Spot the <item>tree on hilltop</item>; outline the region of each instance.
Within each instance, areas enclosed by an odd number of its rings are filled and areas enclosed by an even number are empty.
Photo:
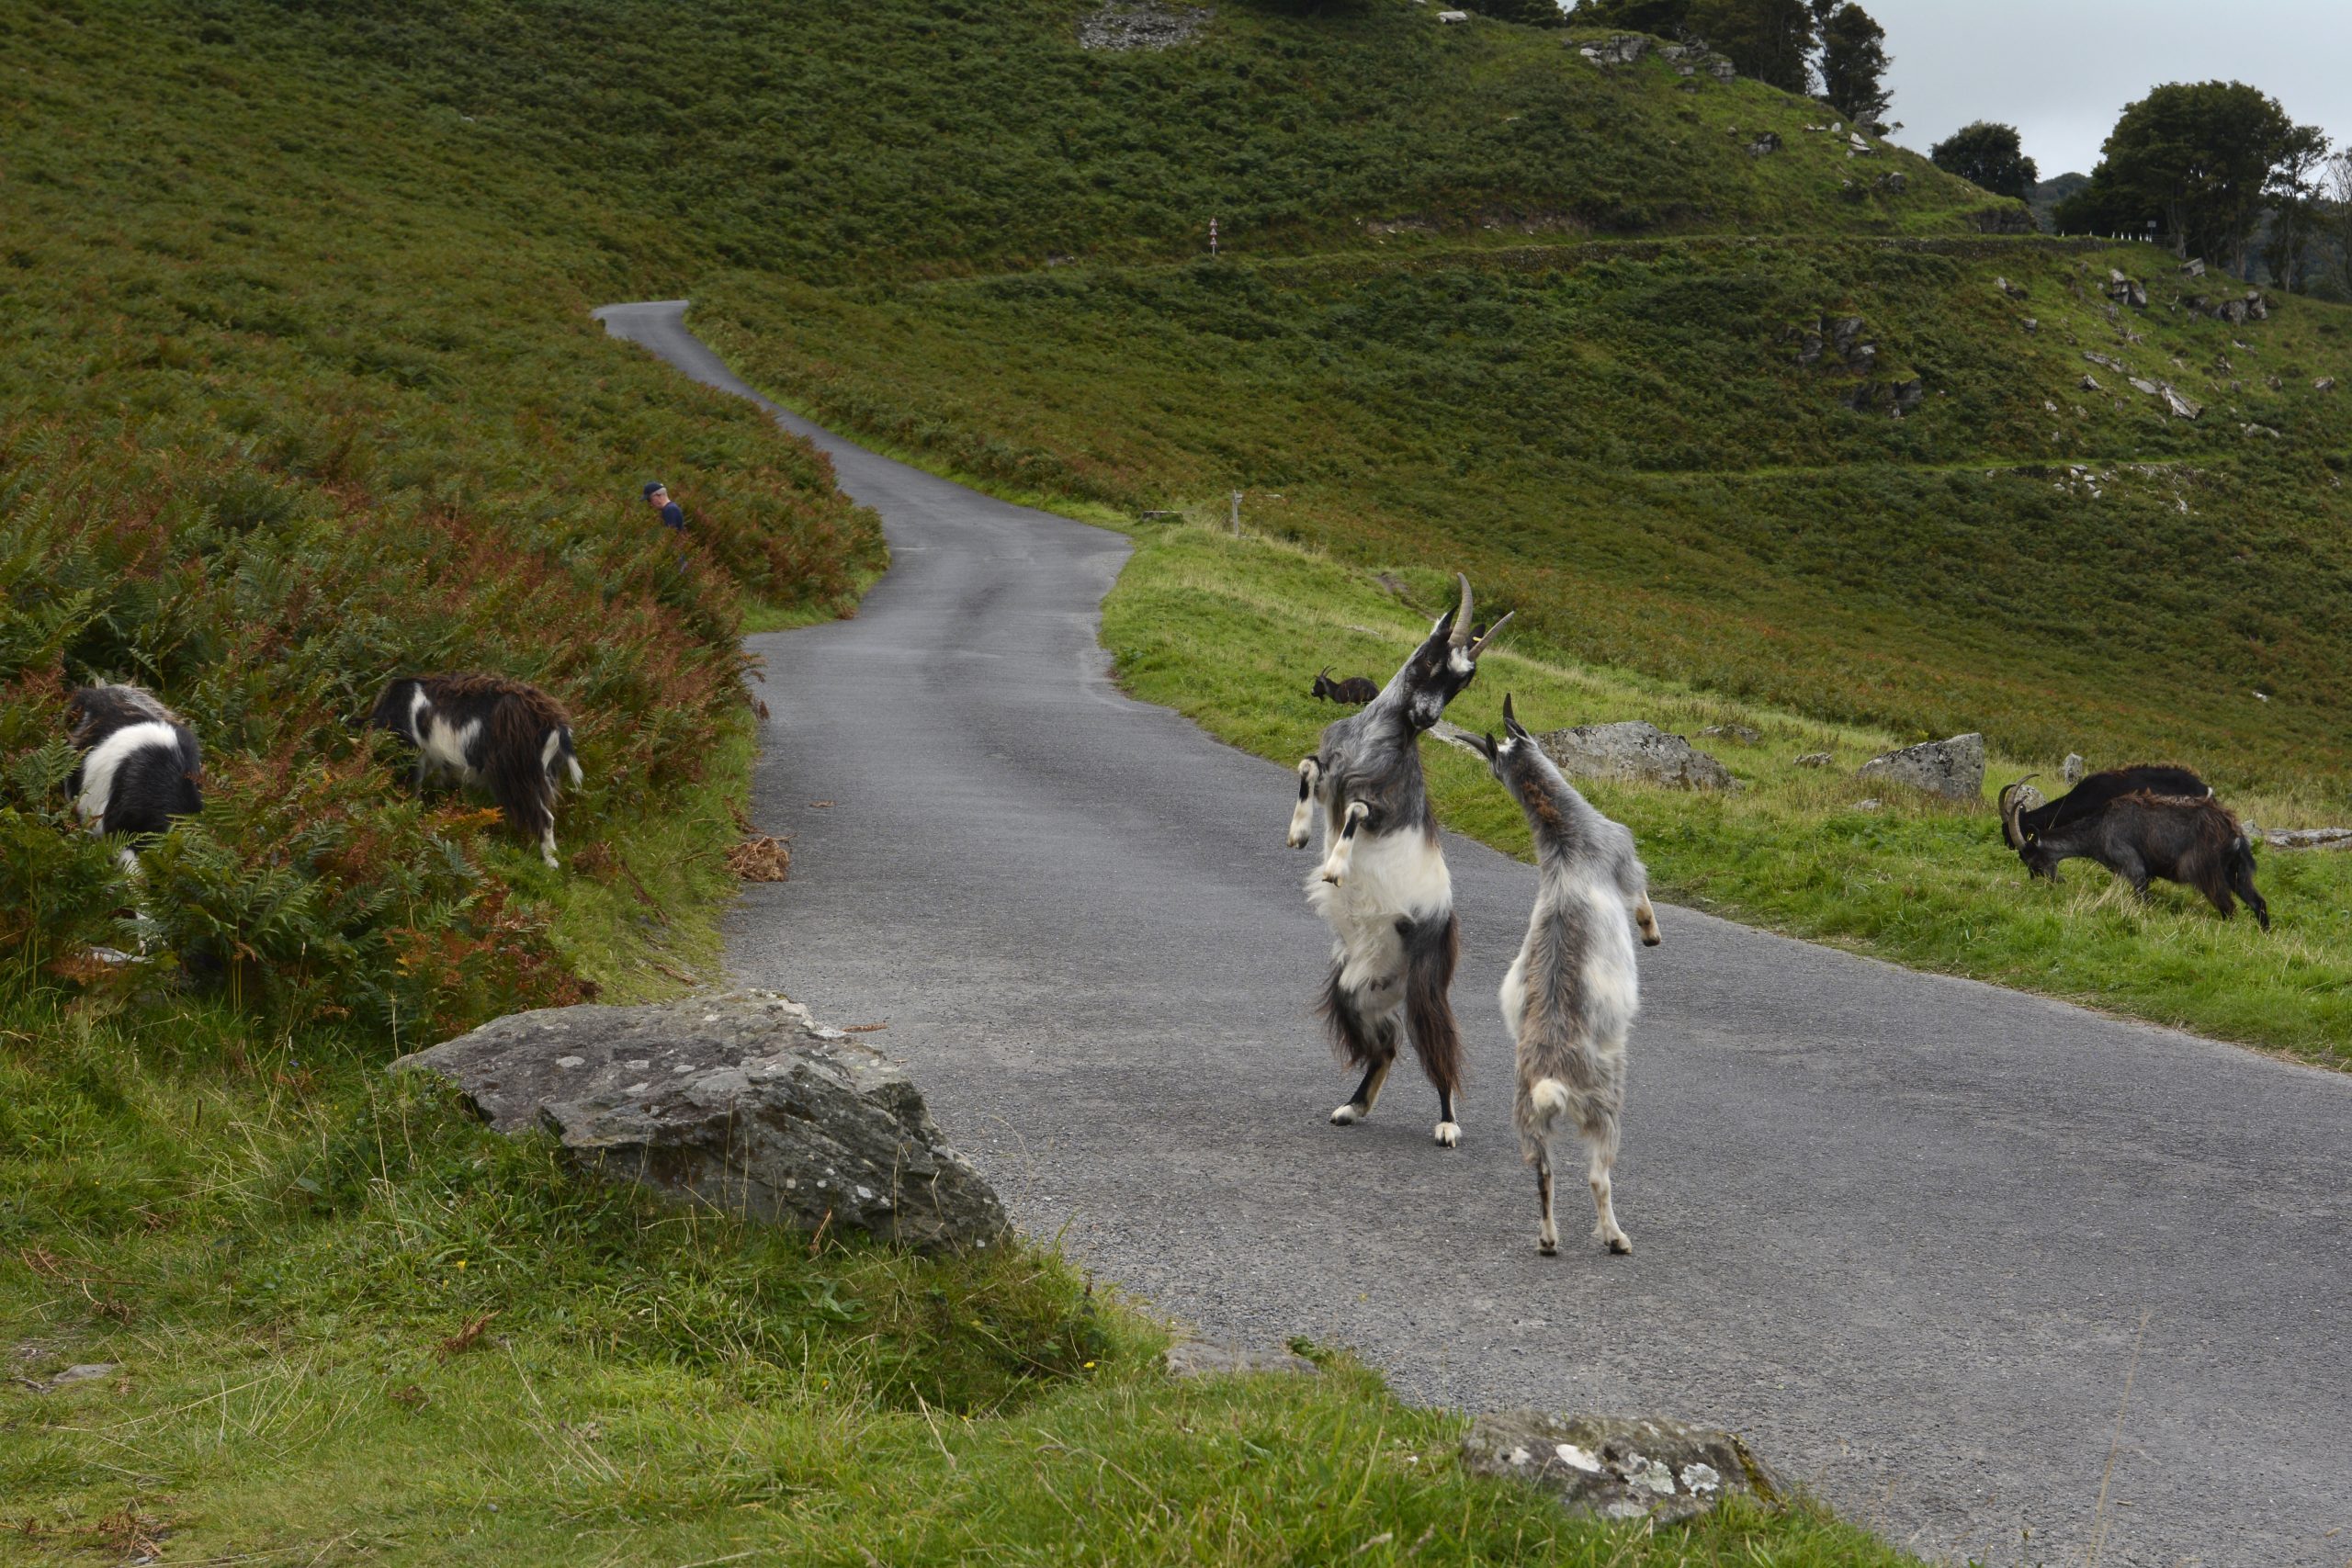
[[[2022,152],[2019,134],[2016,127],[2003,123],[1979,120],[1965,126],[1943,141],[1933,145],[1928,155],[1934,165],[1968,180],[1995,194],[2025,200],[2039,179],[2036,162]]]
[[[2307,259],[2324,221],[2323,184],[2330,143],[2316,126],[2297,126],[2289,133],[2273,163],[2265,189],[2271,217],[2263,258],[2277,287],[2293,293],[2307,290],[2311,280]]]
[[[1811,87],[1811,62],[1816,44],[1812,11],[1807,0],[1580,0],[1567,19],[1577,25],[1618,28],[1676,39],[1701,39],[1729,59],[1741,73],[1790,92],[1805,93]]]
[[[1811,59],[1815,47],[1814,17],[1805,0],[1692,0],[1687,26],[1729,59],[1743,74],[1791,93],[1806,93],[1811,86]]]
[[[1819,69],[1825,98],[1854,122],[1871,127],[1881,124],[1893,99],[1883,79],[1893,62],[1883,47],[1885,35],[1882,27],[1857,5],[1831,0],[1811,0],[1821,40]]]
[[[2169,239],[2177,254],[2199,256],[2244,275],[2249,243],[2275,194],[2280,172],[2302,158],[2315,138],[2323,153],[2325,141],[2315,128],[2297,127],[2275,99],[2243,83],[2212,81],[2199,84],[2166,84],[2126,106],[2105,142],[2088,186],[2057,208],[2053,220],[2062,232],[2143,231],[2154,225]]]

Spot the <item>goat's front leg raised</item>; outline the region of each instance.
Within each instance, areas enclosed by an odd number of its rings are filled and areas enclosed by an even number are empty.
[[[1296,770],[1299,779],[1299,790],[1296,806],[1289,828],[1286,841],[1289,848],[1304,849],[1309,843],[1314,792],[1321,779],[1321,769],[1318,757],[1308,757],[1298,762]]]
[[[1362,801],[1351,801],[1346,807],[1341,826],[1321,871],[1322,881],[1337,886],[1343,882],[1351,867],[1358,829],[1369,818],[1370,807]]]

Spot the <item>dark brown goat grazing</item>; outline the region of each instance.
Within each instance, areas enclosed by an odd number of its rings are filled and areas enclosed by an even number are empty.
[[[2255,886],[2255,864],[2249,840],[2235,817],[2211,795],[2194,797],[2161,795],[2144,789],[2118,796],[2097,811],[2029,837],[2018,824],[2022,812],[2013,784],[2002,792],[2001,807],[2007,833],[2030,874],[2057,881],[2059,863],[2070,858],[2089,858],[2106,866],[2145,901],[2152,877],[2188,886],[2206,897],[2225,919],[2234,913],[2234,897],[2245,899],[2264,931],[2270,928],[2267,908]]]
[[[1311,695],[1323,700],[1362,705],[1369,703],[1378,696],[1379,689],[1371,680],[1361,676],[1334,681],[1328,676],[1328,664],[1315,678]]]
[[[2143,791],[2161,795],[2194,798],[2212,795],[2211,788],[2190,770],[2171,764],[2138,764],[2093,773],[2080,780],[2069,792],[2043,805],[2011,812],[2010,804],[2035,773],[2002,789],[1999,798],[2006,837],[2011,848],[2022,852],[2027,842],[2047,831],[2057,829],[2096,814],[2119,796]]]
[[[575,786],[582,779],[567,714],[553,697],[533,686],[492,674],[468,673],[395,679],[387,685],[369,716],[368,726],[395,733],[417,751],[415,783],[420,791],[434,772],[445,771],[486,786],[516,833],[538,840],[546,863],[555,867],[554,807],[564,774]]]

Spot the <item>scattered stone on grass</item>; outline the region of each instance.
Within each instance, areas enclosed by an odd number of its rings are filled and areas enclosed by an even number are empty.
[[[1746,725],[1731,724],[1707,726],[1697,731],[1701,736],[1724,738],[1744,745],[1755,745],[1761,739],[1758,731]]]
[[[1834,754],[1826,750],[1798,755],[1794,760],[1794,765],[1811,768],[1830,768],[1836,763]]]
[[[2062,778],[2066,786],[2070,788],[2078,784],[2086,774],[2086,765],[2085,759],[2079,754],[2069,752],[2062,763]]]
[[[392,1064],[391,1071],[431,1070],[453,1081],[474,1110],[497,1131],[517,1135],[542,1128],[554,1133],[581,1168],[714,1208],[804,1230],[854,1229],[928,1253],[991,1246],[1009,1226],[992,1187],[942,1135],[912,1080],[884,1055],[814,1021],[805,1008],[775,991],[744,990],[637,1007],[583,1006],[514,1013]]]
[[[1286,1348],[1271,1351],[1196,1339],[1183,1339],[1170,1345],[1163,1354],[1163,1367],[1170,1376],[1184,1378],[1254,1374],[1315,1375],[1320,1371],[1314,1362]]]
[[[1950,799],[1973,800],[1981,798],[1985,765],[1984,741],[1982,734],[1972,732],[1943,740],[1926,742],[1883,754],[1861,765],[1857,777],[1881,778]]]
[[[1557,729],[1536,737],[1538,746],[1569,776],[1656,784],[1688,789],[1729,790],[1740,785],[1719,760],[1692,747],[1682,736],[1663,732],[1648,722],[1639,720]]]
[[[2248,835],[2271,849],[2285,851],[2318,850],[2352,850],[2352,828],[2325,828],[2297,829],[2260,829],[2248,823]]]
[[[1166,4],[1159,0],[1112,0],[1078,25],[1080,48],[1092,51],[1163,50],[1190,40],[1214,16],[1214,8]]]
[[[36,1393],[46,1393],[84,1382],[96,1381],[113,1375],[119,1369],[118,1363],[83,1363],[70,1366],[45,1379],[19,1377],[13,1380]]]
[[[1735,1493],[1777,1506],[1786,1495],[1780,1482],[1737,1435],[1661,1416],[1552,1416],[1530,1410],[1479,1416],[1461,1446],[1463,1464],[1473,1474],[1510,1477],[1533,1483],[1568,1510],[1613,1520],[1649,1519],[1660,1524],[1685,1522],[1704,1513]]]

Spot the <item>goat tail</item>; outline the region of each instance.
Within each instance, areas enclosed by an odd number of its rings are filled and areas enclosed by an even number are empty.
[[[1529,1088],[1529,1099],[1536,1128],[1547,1135],[1572,1106],[1575,1099],[1567,1085],[1558,1078],[1546,1077],[1538,1079]]]

